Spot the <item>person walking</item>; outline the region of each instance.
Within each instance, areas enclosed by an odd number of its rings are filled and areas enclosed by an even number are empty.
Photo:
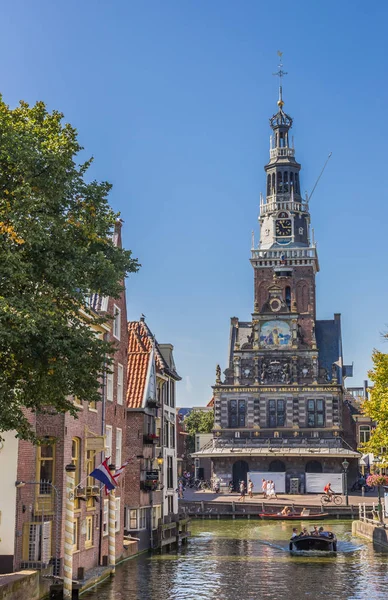
[[[267,496],[267,482],[263,477],[262,482],[262,488],[263,498],[265,499]]]
[[[248,482],[248,489],[249,497],[252,498],[253,498],[253,491],[254,485],[251,479],[249,479]]]
[[[239,501],[241,501],[245,502],[245,485],[244,481],[241,481],[240,484],[240,496]]]

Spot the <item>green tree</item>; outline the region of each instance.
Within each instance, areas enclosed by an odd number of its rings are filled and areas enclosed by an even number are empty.
[[[189,414],[184,420],[184,423],[186,432],[193,436],[198,433],[211,433],[214,427],[214,414],[213,410],[209,411],[197,410],[192,410]]]
[[[86,181],[85,176],[91,160],[78,165],[77,155],[81,149],[75,129],[62,121],[63,115],[56,111],[50,113],[41,101],[30,107],[26,102],[11,110],[0,97],[0,431],[17,430],[19,437],[34,439],[25,410],[78,413],[70,398],[75,394],[80,400],[95,401],[100,399],[99,380],[113,352],[113,346],[98,337],[90,326],[91,322],[101,323],[107,319],[97,315],[86,305],[90,292],[117,298],[121,294],[125,274],[137,271],[140,265],[130,252],[116,247],[111,237],[117,216],[108,205],[109,182]]]
[[[214,414],[213,410],[209,411],[197,410],[192,410],[184,420],[185,431],[190,435],[187,436],[186,447],[188,452],[192,454],[195,450],[195,434],[200,433],[211,433],[214,427]]]
[[[388,457],[388,355],[376,350],[372,354],[373,368],[368,375],[373,384],[368,390],[368,399],[364,401],[362,408],[364,413],[376,422],[376,428],[372,431],[370,441],[362,446],[362,451]]]

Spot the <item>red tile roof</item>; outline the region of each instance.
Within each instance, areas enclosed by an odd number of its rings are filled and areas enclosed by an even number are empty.
[[[156,368],[158,372],[163,372],[165,368],[165,364],[155,341],[150,330],[144,321],[133,321],[128,323],[128,355],[127,378],[128,383],[127,392],[127,406],[130,408],[141,408],[143,404],[143,400],[149,363],[153,347],[155,348],[155,358]]]

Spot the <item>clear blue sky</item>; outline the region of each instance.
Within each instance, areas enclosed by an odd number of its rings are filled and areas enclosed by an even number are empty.
[[[277,49],[284,51],[284,68],[289,73],[284,82],[285,109],[294,119],[296,157],[302,164],[302,189],[311,190],[330,150],[334,153],[310,205],[321,266],[317,279],[318,318],[332,318],[333,312],[342,312],[345,361],[355,363],[355,376],[348,385],[363,383],[373,347],[385,348],[380,335],[388,323],[387,294],[388,189],[384,182],[388,141],[387,118],[387,3],[355,0],[281,2],[206,0],[127,1],[69,0],[62,2],[24,0],[2,5],[0,81],[4,98],[12,107],[22,98],[30,103],[42,98],[50,109],[58,108],[77,129],[87,155],[94,155],[93,177],[114,183],[111,202],[125,220],[124,243],[143,264],[141,271],[127,281],[129,319],[136,319],[143,313],[159,341],[174,343],[177,367],[183,379],[178,394],[178,405],[203,405],[210,397],[217,362],[226,367],[230,316],[248,319],[253,308],[253,271],[249,261],[252,228],[258,234],[259,193],[266,190],[263,166],[269,158],[269,117],[276,111],[277,82],[271,73],[277,70]]]

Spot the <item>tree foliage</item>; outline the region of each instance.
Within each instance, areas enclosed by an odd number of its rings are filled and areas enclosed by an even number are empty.
[[[362,408],[364,413],[376,422],[376,426],[371,435],[370,441],[362,446],[362,451],[387,457],[388,453],[388,355],[376,350],[372,354],[373,368],[368,375],[373,384],[368,390],[368,399],[364,401]]]
[[[25,101],[12,110],[0,98],[0,431],[16,430],[21,438],[34,438],[26,417],[26,409],[77,413],[70,396],[76,395],[80,400],[93,401],[100,399],[99,378],[104,370],[105,356],[112,354],[112,346],[96,336],[90,326],[90,319],[101,321],[87,306],[87,298],[91,291],[106,296],[119,297],[125,274],[137,271],[139,265],[130,252],[116,247],[112,239],[112,232],[117,216],[108,205],[109,182],[86,182],[85,175],[92,160],[80,165],[75,160],[81,148],[75,129],[62,121],[63,115],[56,111],[49,113],[42,101],[31,107]]]
[[[186,432],[193,436],[198,433],[211,433],[214,427],[214,411],[192,410],[184,420],[185,428]]]

